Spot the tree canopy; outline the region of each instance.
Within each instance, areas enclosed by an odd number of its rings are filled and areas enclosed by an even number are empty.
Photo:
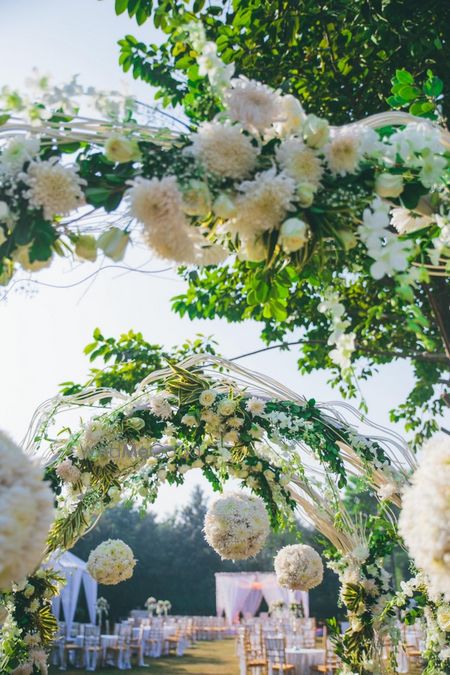
[[[270,0],[215,0],[214,4],[200,0],[190,3],[179,0],[115,0],[116,13],[126,12],[140,24],[151,18],[156,28],[161,29],[167,37],[161,44],[144,44],[128,34],[120,43],[120,63],[124,70],[156,87],[158,96],[165,105],[181,105],[192,119],[201,119],[212,116],[216,110],[214,99],[208,94],[203,81],[199,76],[195,56],[187,43],[183,26],[194,18],[204,23],[209,40],[216,41],[222,59],[227,63],[234,62],[238,73],[262,81],[298,96],[309,111],[329,118],[334,123],[339,124],[385,110],[390,90],[390,81],[396,69],[406,67],[415,75],[422,76],[430,66],[448,87],[449,80],[447,65],[450,55],[446,32],[450,17],[450,6],[443,0],[419,3],[415,0],[326,0],[281,0],[277,2]],[[414,90],[404,92],[414,99]]]
[[[327,116],[332,123],[341,124],[385,110],[389,105],[428,117],[437,97],[444,114],[449,103],[441,97],[442,85],[447,86],[449,46],[445,27],[450,17],[449,3],[438,1],[421,5],[412,0],[341,2],[282,2],[239,0],[212,4],[197,0],[192,5],[176,0],[115,0],[116,13],[126,12],[140,24],[150,19],[166,36],[160,44],[146,45],[128,34],[120,43],[120,63],[124,70],[158,88],[155,98],[167,106],[181,106],[194,123],[210,118],[219,110],[217,98],[200,72],[185,26],[193,20],[203,22],[208,39],[215,42],[223,62],[235,64],[236,72],[296,95],[308,111]],[[367,380],[379,366],[400,359],[409,359],[416,383],[406,399],[391,411],[392,420],[403,421],[418,445],[439,428],[437,418],[446,406],[444,387],[449,366],[450,334],[446,280],[430,277],[425,270],[416,270],[414,278],[373,280],[359,248],[349,241],[335,251],[335,264],[322,260],[320,251],[300,266],[283,263],[266,265],[242,261],[200,271],[181,270],[189,284],[187,292],[174,299],[173,310],[192,319],[222,317],[234,323],[250,319],[262,322],[262,339],[271,347],[281,343],[283,348],[300,344],[298,364],[301,373],[331,368],[333,382],[345,397],[358,394],[357,379]],[[336,318],[322,310],[329,289],[337,291],[355,341],[351,370],[344,373],[331,357],[333,344],[329,339]],[[426,77],[423,88],[417,85]],[[430,67],[439,78],[430,74]]]

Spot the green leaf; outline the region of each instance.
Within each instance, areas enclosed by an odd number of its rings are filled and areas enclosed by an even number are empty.
[[[399,88],[398,94],[407,101],[412,100],[418,96],[420,96],[421,92],[419,88],[415,86],[408,85],[404,85]]]
[[[435,98],[441,95],[443,90],[443,82],[437,77],[432,77],[424,83],[423,88],[424,93],[428,96]]]
[[[397,69],[396,72],[395,77],[398,82],[404,84],[412,84],[414,83],[414,79],[412,75],[407,71],[404,69]]]
[[[119,15],[123,13],[127,8],[128,4],[128,0],[115,0],[115,9],[116,15]]]
[[[0,114],[0,126],[4,125],[10,118],[11,117],[10,115],[5,113],[6,114]]]

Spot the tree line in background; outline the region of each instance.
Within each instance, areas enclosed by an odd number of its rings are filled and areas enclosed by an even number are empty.
[[[223,561],[207,543],[202,532],[208,501],[200,486],[193,489],[189,502],[173,515],[161,520],[151,511],[141,515],[137,510],[123,506],[111,509],[103,516],[95,529],[77,542],[72,552],[86,561],[90,551],[105,539],[118,537],[132,547],[137,563],[132,579],[116,586],[99,586],[99,595],[105,597],[110,604],[109,618],[111,622],[126,618],[132,609],[144,609],[145,600],[150,596],[171,601],[173,614],[190,615],[215,615],[215,572],[273,571],[273,559],[278,550],[285,545],[301,542],[312,545],[322,555],[328,546],[316,531],[298,521],[296,531],[272,532],[263,550],[255,558],[244,561]],[[337,575],[326,568],[323,583],[310,592],[310,614],[320,619],[345,616],[345,611],[340,608],[338,596],[339,586]],[[406,554],[398,550],[389,567],[397,572],[396,576],[401,579],[408,564]],[[349,504],[353,502],[353,509],[360,512],[367,508],[373,509],[370,498],[358,495],[349,490]],[[77,618],[87,620],[86,608],[80,603]]]
[[[317,543],[317,533],[298,522],[298,531],[272,532],[265,547],[259,555],[246,561],[223,561],[207,543],[202,532],[208,501],[199,485],[193,490],[189,502],[173,515],[161,520],[151,511],[141,516],[137,510],[120,507],[109,510],[102,518],[96,528],[77,543],[72,552],[86,561],[90,551],[102,541],[109,538],[120,538],[131,547],[137,560],[133,578],[116,586],[99,586],[99,594],[107,599],[110,604],[110,621],[126,618],[132,609],[143,608],[148,596],[170,600],[173,614],[192,615],[215,615],[215,572],[261,571],[273,571],[273,557],[282,546],[300,541],[314,545],[320,551],[323,547]],[[337,604],[338,594],[338,579],[334,573],[327,569],[323,584],[310,592],[311,612],[322,619],[340,614]]]

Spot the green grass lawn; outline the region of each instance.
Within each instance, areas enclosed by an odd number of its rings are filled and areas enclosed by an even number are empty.
[[[127,671],[120,671],[109,667],[100,669],[96,672],[108,674],[128,673],[134,675],[158,674],[171,675],[193,674],[200,675],[239,675],[239,665],[235,650],[235,639],[228,639],[211,642],[198,642],[186,651],[183,657],[172,656],[158,659],[148,659],[149,667],[143,668],[137,668]],[[65,671],[67,675],[81,675],[87,672],[79,669]],[[51,668],[48,675],[56,675],[61,673],[58,668]]]

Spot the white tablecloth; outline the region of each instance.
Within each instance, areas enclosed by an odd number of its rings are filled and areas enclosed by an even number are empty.
[[[296,675],[310,675],[310,666],[320,664],[324,662],[325,652],[323,649],[308,648],[294,648],[286,650],[286,661],[294,665],[296,670]]]

